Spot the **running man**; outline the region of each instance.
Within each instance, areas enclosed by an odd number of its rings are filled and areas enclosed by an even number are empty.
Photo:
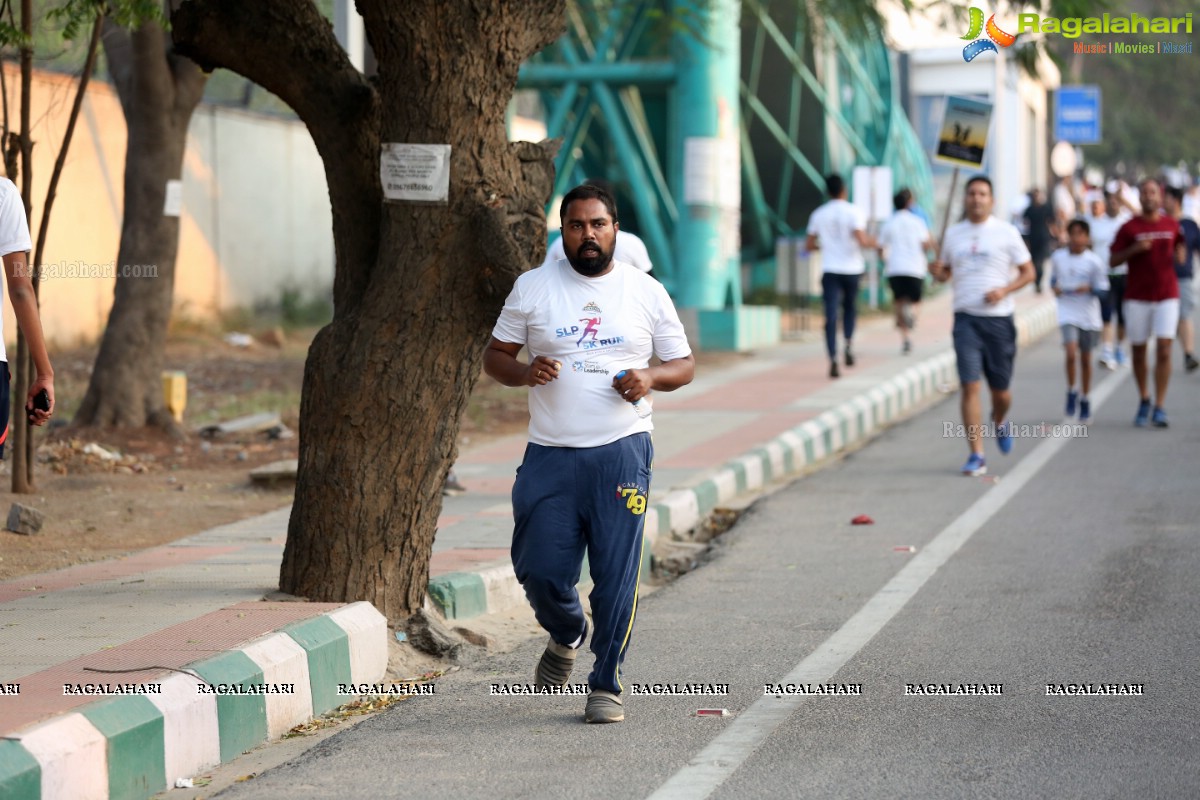
[[[1068,389],[1065,412],[1067,417],[1074,417],[1078,409],[1080,423],[1090,422],[1090,402],[1088,397],[1092,374],[1091,354],[1099,338],[1102,323],[1100,298],[1106,294],[1109,287],[1106,266],[1095,252],[1089,249],[1089,226],[1087,220],[1077,219],[1068,223],[1068,247],[1056,250],[1051,257],[1051,286],[1057,299],[1057,313],[1065,354],[1065,368]],[[1076,389],[1076,359],[1079,365],[1080,391]]]
[[[1176,254],[1175,269],[1179,290],[1180,304],[1177,334],[1183,352],[1184,366],[1187,372],[1194,372],[1200,365],[1193,353],[1193,325],[1191,319],[1195,299],[1193,277],[1195,255],[1200,248],[1200,229],[1195,220],[1183,215],[1184,191],[1176,187],[1167,187],[1165,191],[1164,204],[1165,213],[1179,224],[1184,246],[1183,250]]]
[[[826,342],[830,363],[830,378],[836,378],[840,375],[837,359],[837,320],[839,304],[842,309],[844,340],[844,360],[847,367],[855,365],[852,343],[856,320],[856,305],[859,283],[865,268],[863,249],[875,246],[866,232],[867,223],[863,213],[847,201],[847,189],[841,176],[832,174],[826,177],[827,192],[830,199],[813,212],[809,220],[806,244],[807,251],[822,250],[822,283]]]
[[[672,391],[692,381],[695,361],[676,310],[662,285],[636,268],[613,258],[619,222],[616,201],[602,188],[586,184],[568,191],[560,206],[565,259],[519,276],[498,318],[483,362],[486,373],[508,387],[528,387],[530,412],[529,441],[512,489],[514,532],[511,550],[514,569],[539,622],[551,637],[534,671],[538,687],[566,686],[580,650],[589,644],[595,657],[583,719],[592,724],[624,720],[621,669],[633,630],[644,545],[643,528],[651,480],[653,420],[633,407],[653,391]],[[595,314],[605,331],[592,348],[569,340],[579,312]],[[576,587],[586,552],[593,587],[589,596],[595,629],[588,625]],[[586,356],[592,363],[588,370],[573,367]],[[517,358],[523,347],[529,348],[529,363]]]
[[[1117,267],[1109,267],[1108,278],[1110,288],[1102,302],[1102,347],[1099,361],[1104,366],[1110,370],[1125,364],[1125,355],[1121,345],[1125,337],[1125,322],[1123,308],[1123,297],[1128,266],[1123,264]],[[1103,193],[1103,210],[1093,209],[1093,215],[1088,219],[1091,237],[1092,249],[1106,266],[1109,264],[1112,242],[1121,226],[1130,218],[1130,213],[1122,205],[1120,196],[1111,187]]]
[[[1132,365],[1139,393],[1139,404],[1133,424],[1140,426],[1169,427],[1164,404],[1171,371],[1171,346],[1177,330],[1179,317],[1179,287],[1174,267],[1177,250],[1183,250],[1182,234],[1177,222],[1161,213],[1162,192],[1157,182],[1148,178],[1139,183],[1141,213],[1124,224],[1119,230],[1112,245],[1110,267],[1128,263],[1128,275],[1125,289],[1124,312],[1132,354]],[[1147,349],[1150,338],[1155,338],[1155,403],[1152,407],[1148,381]]]
[[[1013,442],[1010,428],[1005,421],[1011,405],[1010,385],[1017,346],[1012,294],[1035,280],[1033,261],[1016,227],[992,216],[994,201],[991,180],[980,174],[967,181],[964,198],[966,218],[946,230],[941,257],[929,267],[934,278],[940,282],[953,279],[954,313],[953,337],[961,386],[961,412],[971,454],[960,471],[967,476],[983,475],[987,470],[982,437],[981,378],[987,378],[992,400],[992,419],[999,448],[1004,455],[1011,451]]]
[[[911,191],[904,187],[893,198],[895,212],[880,232],[879,247],[885,258],[885,274],[892,292],[897,327],[902,336],[902,353],[909,354],[912,348],[909,334],[915,325],[917,308],[921,302],[925,275],[929,272],[926,252],[934,247],[929,230],[924,221],[911,210],[914,198]]]

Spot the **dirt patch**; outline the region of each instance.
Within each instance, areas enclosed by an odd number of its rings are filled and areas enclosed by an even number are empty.
[[[0,531],[0,580],[112,558],[186,537],[208,529],[286,506],[292,499],[291,486],[265,490],[249,483],[249,470],[274,461],[297,457],[297,438],[270,439],[264,432],[209,441],[194,434],[181,443],[150,430],[102,430],[59,427],[34,433],[39,455],[35,474],[36,494],[12,495],[8,460],[0,466],[0,515],[6,516],[13,501],[32,506],[46,515],[45,525],[35,537]],[[167,347],[166,369],[185,371],[188,383],[188,404],[183,421],[189,432],[223,420],[264,412],[277,413],[289,432],[297,432],[304,359],[315,330],[289,332],[280,348],[256,342],[247,348],[229,343],[221,333],[188,332],[172,338]],[[471,397],[459,436],[459,449],[471,449],[527,428],[527,394],[481,376]],[[52,353],[56,371],[57,420],[69,420],[82,400],[96,354],[95,346]],[[730,353],[698,354],[699,370],[732,364],[748,356]]]

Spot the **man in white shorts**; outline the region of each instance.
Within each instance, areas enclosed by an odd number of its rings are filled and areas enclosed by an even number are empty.
[[[1169,427],[1164,404],[1171,371],[1171,349],[1179,318],[1179,289],[1175,269],[1178,248],[1183,246],[1178,222],[1161,212],[1162,192],[1157,182],[1148,178],[1139,182],[1141,213],[1124,224],[1119,230],[1111,245],[1110,266],[1115,267],[1127,262],[1129,266],[1124,298],[1124,313],[1132,357],[1132,365],[1139,392],[1139,404],[1133,423],[1138,426]],[[1155,339],[1155,401],[1152,407],[1148,383],[1147,347],[1151,338]]]

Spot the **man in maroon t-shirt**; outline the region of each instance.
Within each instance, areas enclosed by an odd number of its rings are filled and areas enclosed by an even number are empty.
[[[1139,392],[1140,401],[1134,424],[1143,427],[1150,421],[1155,427],[1166,428],[1168,423],[1164,405],[1171,369],[1171,348],[1179,320],[1179,289],[1174,267],[1177,249],[1184,246],[1178,222],[1161,212],[1162,191],[1154,179],[1143,179],[1139,185],[1142,213],[1125,223],[1118,231],[1111,246],[1110,267],[1129,262],[1124,304],[1127,331],[1132,351],[1132,365]],[[1147,347],[1152,335],[1155,340],[1155,403],[1152,410],[1148,386]]]

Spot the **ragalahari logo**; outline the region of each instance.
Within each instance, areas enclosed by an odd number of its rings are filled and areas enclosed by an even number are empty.
[[[967,34],[960,38],[964,40],[973,40],[963,48],[964,61],[969,62],[986,51],[998,52],[997,46],[1007,48],[1015,42],[1017,37],[1002,30],[995,24],[995,14],[988,18],[985,27],[983,10],[972,6],[969,10],[969,28]],[[986,31],[987,38],[978,38]]]

